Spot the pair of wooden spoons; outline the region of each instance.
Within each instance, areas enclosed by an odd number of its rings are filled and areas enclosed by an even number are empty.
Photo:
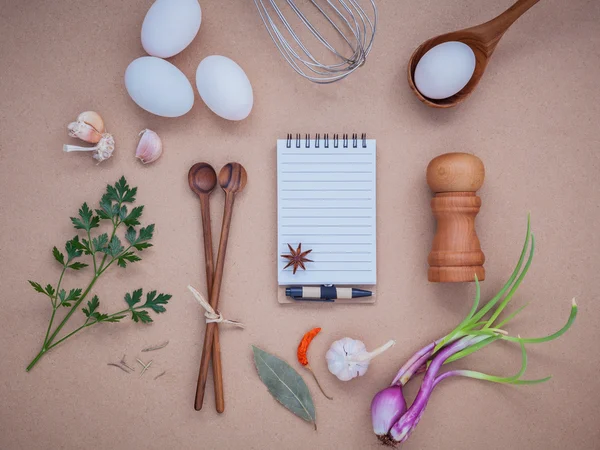
[[[481,25],[437,36],[421,44],[413,53],[408,63],[408,79],[409,85],[416,95],[423,103],[436,108],[450,108],[465,100],[473,91],[483,76],[489,61],[501,38],[512,24],[540,0],[518,0],[513,6],[497,17]],[[466,86],[453,96],[443,99],[436,100],[425,97],[417,89],[414,80],[415,69],[418,63],[425,53],[434,47],[448,41],[456,41],[461,42],[469,46],[475,54],[476,62],[474,73]]]
[[[188,182],[190,187],[198,196],[200,200],[203,232],[205,263],[208,294],[212,308],[217,311],[223,274],[225,257],[227,246],[235,196],[244,189],[247,181],[247,173],[240,163],[229,163],[222,168],[217,178],[214,168],[209,163],[196,163],[190,169],[188,175]],[[210,360],[212,355],[216,410],[221,414],[224,410],[224,397],[218,328],[216,323],[207,323],[194,406],[199,411],[202,407]],[[209,197],[218,182],[226,195],[221,233],[217,256],[216,269],[214,267]]]

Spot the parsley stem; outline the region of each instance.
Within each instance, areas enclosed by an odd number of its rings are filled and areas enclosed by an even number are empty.
[[[60,305],[57,304],[58,298],[59,293],[61,285],[67,266],[65,265],[62,270],[57,286],[55,299],[51,299],[53,310],[49,322],[42,347],[42,349],[45,349],[47,345],[48,337],[50,333],[53,323],[55,317],[56,311]]]
[[[94,269],[94,272],[97,272],[97,267],[96,256],[95,258],[96,251],[92,242],[91,233],[89,228],[87,231],[88,239],[88,243],[92,257]]]
[[[125,250],[115,257],[113,257],[109,263],[103,268],[98,272],[98,276],[102,275],[113,263],[119,259],[119,257],[123,255],[129,251],[129,250],[134,246],[130,245]]]
[[[83,329],[84,328],[88,327],[96,323],[98,323],[97,321],[91,322],[88,323],[86,320],[86,323],[65,336],[59,340],[48,347],[47,350],[49,350],[53,348],[61,343],[65,340],[72,336]]]
[[[109,243],[110,243],[116,234],[117,229],[121,223],[118,216],[113,220],[111,217],[111,221],[113,224],[113,230],[109,239]],[[105,253],[100,265],[100,267],[98,273],[100,274],[104,272],[108,266],[107,267],[103,267],[108,255],[108,254]],[[120,209],[122,205],[122,201],[118,201],[118,208],[120,211]],[[112,260],[108,265],[112,264]]]
[[[68,265],[64,265],[63,269],[59,278],[55,294],[55,296],[52,303],[53,303],[53,308],[55,308],[55,309],[59,306],[60,306],[57,302],[62,282],[67,266]]]
[[[47,351],[55,347],[67,339],[83,329],[93,325],[100,322],[98,320],[92,321],[94,322],[89,322],[89,318],[84,324],[70,333],[51,345],[44,350]],[[112,314],[108,315],[104,321],[113,317],[118,316],[133,310],[139,310],[144,308],[140,305],[139,307],[129,308],[122,310]]]
[[[42,347],[42,350],[46,349],[47,343],[48,343],[48,339],[56,312],[57,308],[56,306],[53,306],[53,308],[51,316],[46,333]]]
[[[97,280],[100,274],[96,272],[93,278],[89,285],[84,292],[71,308],[67,314],[50,337],[47,342],[47,344],[51,344],[61,330],[76,310],[87,295],[91,290]]]
[[[41,350],[38,354],[27,367],[26,370],[28,372],[36,365],[39,360],[44,354],[47,351],[45,350]]]

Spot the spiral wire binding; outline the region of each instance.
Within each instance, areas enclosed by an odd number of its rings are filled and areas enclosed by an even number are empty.
[[[286,146],[287,148],[291,148],[295,142],[295,148],[302,148],[302,137],[300,133],[296,133],[295,136],[291,133],[287,133]],[[315,148],[319,148],[322,141],[324,148],[330,148],[330,143],[329,134],[324,134],[321,140],[321,133],[317,133],[314,141],[315,143]],[[351,137],[351,148],[358,148],[359,142],[358,133],[353,133]],[[342,144],[343,148],[348,148],[350,143],[349,134],[345,133],[342,136]],[[332,140],[334,148],[339,148],[340,137],[338,133],[335,133]],[[367,148],[367,137],[366,133],[362,133],[360,139],[362,148]],[[310,134],[305,134],[304,141],[304,148],[310,148],[311,139]]]
[[[326,84],[341,80],[363,65],[372,47],[377,25],[378,13],[374,0],[364,1],[370,5],[369,12],[361,5],[361,0],[311,0],[307,1],[287,0],[254,0],[262,21],[280,53],[288,63],[299,75],[315,83]],[[333,55],[333,62],[324,62],[312,53],[307,43],[300,38],[301,33],[312,34],[314,39]],[[325,30],[337,34],[343,49],[337,48],[325,36]],[[297,4],[310,4],[314,7],[313,14],[315,20],[311,22],[304,11],[311,9],[306,6],[301,7]],[[325,26],[320,29],[313,24],[323,18]],[[286,10],[289,17],[282,10]]]

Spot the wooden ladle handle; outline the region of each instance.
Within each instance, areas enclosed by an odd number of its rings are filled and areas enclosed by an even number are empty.
[[[514,22],[532,7],[540,1],[538,0],[519,0],[504,12],[495,18],[485,23],[472,28],[469,30],[478,33],[487,43],[495,45],[499,41],[502,36]]]

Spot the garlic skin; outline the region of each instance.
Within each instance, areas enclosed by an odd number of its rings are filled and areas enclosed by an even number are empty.
[[[78,138],[86,142],[91,143],[97,143],[102,139],[102,134],[99,132],[92,126],[86,123],[77,121],[78,122],[71,122],[68,126],[68,132],[69,136]]]
[[[91,126],[95,129],[102,134],[106,132],[104,122],[101,116],[97,113],[93,111],[86,111],[81,113],[80,113],[76,120],[79,122],[83,122]]]
[[[93,152],[93,158],[100,162],[101,162],[111,157],[113,153],[115,148],[115,144],[114,139],[109,133],[104,133],[99,141],[96,146],[92,147],[84,147],[72,145],[64,145],[62,149],[66,152],[87,151]]]
[[[330,372],[342,381],[348,381],[356,377],[364,375],[367,371],[371,360],[396,344],[392,339],[382,346],[371,352],[367,351],[365,344],[361,341],[346,337],[334,342],[326,354],[326,358]]]
[[[139,134],[141,137],[137,147],[135,156],[144,164],[148,164],[157,160],[161,155],[163,146],[160,137],[154,131],[147,129],[143,129]]]
[[[104,121],[99,114],[93,111],[87,111],[78,115],[78,116],[75,122],[71,122],[68,126],[69,136],[78,138],[89,143],[98,143],[101,139],[106,130],[105,129]]]

